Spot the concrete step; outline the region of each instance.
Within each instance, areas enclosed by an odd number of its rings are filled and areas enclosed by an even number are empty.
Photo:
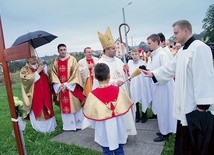
[[[136,123],[137,135],[133,136],[129,136],[128,139],[127,144],[125,144],[124,148],[126,155],[160,155],[162,151],[164,144],[164,142],[159,142],[157,143],[152,140],[157,137],[156,132],[158,132],[157,120],[155,119],[153,120],[149,120],[145,123]],[[94,130],[90,128],[87,128],[87,129],[75,132],[64,132],[51,139],[53,141],[62,142],[68,144],[73,144],[84,148],[88,148],[93,150],[102,151],[100,146],[96,143],[94,141]]]

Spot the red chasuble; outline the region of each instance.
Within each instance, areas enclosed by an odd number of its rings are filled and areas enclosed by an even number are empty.
[[[46,120],[54,116],[54,113],[52,105],[51,95],[50,88],[47,75],[43,72],[43,71],[39,73],[40,77],[41,78],[34,83],[34,87],[32,103],[32,109],[34,113],[36,120],[43,112],[44,116],[45,121]],[[37,71],[34,69],[30,69],[34,72]]]

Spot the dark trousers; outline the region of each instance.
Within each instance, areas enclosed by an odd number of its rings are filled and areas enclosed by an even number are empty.
[[[177,122],[177,127],[175,143],[174,151],[174,155],[199,155],[198,152],[195,152],[195,148],[194,150],[191,140],[190,134],[187,126],[182,126],[180,121]]]
[[[125,155],[124,152],[123,148],[123,144],[119,144],[119,147],[117,149],[113,150],[109,150],[109,147],[105,147],[101,146],[103,151],[103,154],[106,155]]]

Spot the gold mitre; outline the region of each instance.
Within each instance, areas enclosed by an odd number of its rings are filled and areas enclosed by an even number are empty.
[[[103,48],[104,49],[108,48],[109,47],[114,46],[114,40],[110,29],[109,26],[106,30],[105,34],[103,34],[99,32],[98,31],[98,36],[100,41]]]

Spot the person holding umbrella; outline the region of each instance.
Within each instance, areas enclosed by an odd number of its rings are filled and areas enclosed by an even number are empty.
[[[44,133],[48,133],[54,131],[56,126],[56,122],[52,105],[51,94],[48,79],[47,66],[45,66],[39,61],[35,55],[34,55],[29,58],[28,58],[25,66],[21,69],[20,74],[21,82],[21,86],[23,102],[24,109],[25,111],[23,115],[23,118],[29,118],[32,126],[36,131]]]
[[[85,100],[85,96],[83,95],[83,91],[82,82],[79,70],[79,67],[77,62],[75,58],[67,53],[67,48],[65,44],[59,44],[57,48],[58,50],[59,56],[54,60],[51,71],[51,79],[53,86],[55,94],[56,92],[57,97],[57,101],[59,104],[61,109],[61,113],[63,125],[63,130],[66,131],[75,131],[79,129],[82,129],[82,123],[83,119],[82,106]]]

